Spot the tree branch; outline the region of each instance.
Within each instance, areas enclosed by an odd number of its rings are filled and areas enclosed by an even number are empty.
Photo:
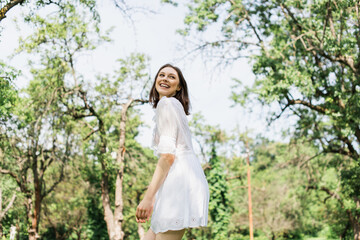
[[[349,153],[348,151],[349,156],[356,160],[360,157],[359,156],[357,152],[353,146],[351,142],[348,137],[344,136],[343,136],[339,134],[338,136],[341,141],[345,143],[348,147]],[[340,134],[340,129],[338,129],[337,130]]]
[[[289,104],[289,102],[283,107],[282,108],[280,103],[281,112],[274,117],[273,116],[270,120],[270,124],[281,117],[285,111],[289,106],[291,106],[291,104]]]
[[[131,106],[135,105],[133,103],[140,103],[137,105],[143,105],[141,104],[149,103],[149,100],[139,99],[134,99],[133,101]]]
[[[234,176],[230,177],[227,177],[226,180],[227,181],[239,179],[241,180],[242,178],[242,176]]]
[[[13,178],[14,178],[16,182],[17,182],[19,186],[21,185],[21,181],[16,174],[12,172],[9,170],[4,169],[0,168],[0,172],[1,174],[5,174],[9,175]]]
[[[329,2],[326,4],[328,5],[327,10],[329,19],[329,23],[332,36],[335,38],[336,38],[336,33],[333,20],[332,14],[331,3]]]
[[[88,139],[91,135],[99,131],[99,129],[94,130],[96,129],[92,129],[90,133],[89,132],[85,138],[83,138],[84,141]]]
[[[328,146],[324,147],[323,145],[324,151],[324,152],[331,153],[335,153],[351,157],[351,153],[341,148],[336,148],[338,149],[331,147],[333,146]]]
[[[359,32],[360,30],[360,20],[359,5],[358,1],[355,1],[355,7],[357,22],[357,26]],[[355,34],[357,41],[358,49],[360,49],[360,38],[359,34]],[[359,68],[360,64],[360,62],[358,58],[357,68]]]
[[[25,2],[25,0],[12,0],[3,7],[1,8],[0,13],[0,21],[4,19],[5,17],[6,19],[6,14],[10,9],[19,4],[21,4]]]
[[[64,167],[62,167],[61,171],[60,176],[54,183],[50,188],[41,195],[41,199],[43,199],[45,197],[54,190],[57,185],[63,180],[64,174]]]
[[[280,6],[285,16],[285,17],[290,16],[290,18],[294,21],[297,28],[301,33],[303,29],[303,28],[298,21],[295,16],[290,10],[284,3],[280,3]],[[284,9],[286,9],[287,13],[286,13]]]
[[[311,186],[307,186],[307,189],[311,189],[324,191],[325,192],[331,197],[337,200],[341,206],[343,208],[344,208],[344,204],[340,196],[335,192],[334,192],[327,188],[323,186],[319,188],[320,187],[313,185],[309,185]],[[348,215],[350,219],[354,219],[352,213],[350,209],[347,209],[345,210]]]
[[[315,158],[324,153],[322,152],[320,152],[311,157],[302,162],[299,166],[299,168],[302,168],[302,166],[310,161]]]
[[[294,105],[298,104],[303,105],[310,108],[310,109],[314,110],[323,114],[326,114],[327,110],[328,112],[329,110],[325,108],[318,105],[314,105],[309,102],[299,99],[288,99],[288,104],[286,105]]]
[[[63,157],[62,156],[60,175],[59,177],[48,190],[44,189],[44,193],[41,196],[41,200],[54,190],[57,185],[63,180],[64,175],[65,163],[68,159],[70,155],[70,144],[69,135],[67,135],[65,149]]]
[[[301,36],[300,40],[306,50],[307,51],[311,52],[315,57],[317,52],[320,56],[324,57],[332,62],[337,62],[342,63],[348,66],[354,73],[358,73],[354,64],[354,59],[350,56],[344,56],[339,54],[334,57],[327,54],[321,47],[319,48],[315,46],[311,40],[312,39],[306,38],[306,40],[310,46],[308,47],[307,47],[303,38]],[[285,4],[281,3],[280,5],[282,9],[284,14],[290,16],[291,20],[294,21],[297,28],[301,34],[304,29],[295,16]],[[334,27],[335,26],[330,26],[331,30],[333,36],[336,37],[336,33]],[[329,18],[329,22],[331,22],[332,21],[331,12],[330,13]],[[286,12],[283,10],[286,9]],[[330,23],[330,25],[332,24],[334,23]]]
[[[309,185],[311,186],[307,186],[307,190],[308,189],[320,190],[325,192],[332,197],[338,201],[343,208],[343,205],[344,207],[343,202],[340,196],[335,192],[333,192],[329,189],[324,186],[323,186],[319,188],[318,186],[314,185]]]
[[[12,206],[16,198],[16,192],[15,192],[12,197],[10,201],[7,205],[5,209],[4,210],[0,212],[0,222]],[[1,188],[0,190],[1,192]]]

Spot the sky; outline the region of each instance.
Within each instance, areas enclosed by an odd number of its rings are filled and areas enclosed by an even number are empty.
[[[251,85],[255,78],[251,71],[251,67],[246,60],[240,60],[224,69],[214,70],[209,59],[202,58],[200,53],[192,57],[186,57],[191,49],[182,47],[185,39],[175,32],[184,26],[183,20],[188,8],[182,5],[176,7],[165,4],[160,4],[160,0],[137,0],[129,1],[131,7],[138,7],[136,14],[132,13],[133,23],[118,9],[114,5],[114,0],[103,0],[98,2],[98,8],[101,19],[101,26],[105,29],[114,27],[111,37],[114,41],[101,46],[91,54],[85,54],[77,63],[82,72],[94,76],[99,73],[112,73],[116,64],[116,59],[126,57],[135,52],[145,54],[150,57],[150,71],[152,80],[159,67],[166,63],[171,63],[177,66],[182,70],[188,85],[193,113],[201,112],[204,116],[207,124],[216,125],[229,132],[237,128],[241,131],[250,130],[255,134],[260,134],[273,140],[279,141],[283,140],[281,134],[282,126],[286,125],[286,121],[277,121],[268,128],[266,124],[267,110],[258,105],[252,107],[251,112],[239,106],[231,107],[234,103],[230,100],[231,88],[234,83],[233,78],[241,79],[245,85]],[[19,55],[11,59],[8,58],[18,46],[18,38],[30,33],[28,27],[21,22],[21,17],[18,21],[18,28],[14,23],[14,17],[20,16],[24,8],[20,7],[15,7],[8,12],[7,18],[1,22],[2,27],[0,47],[0,59],[19,69],[23,70],[24,75],[17,80],[15,84],[20,88],[25,87],[31,78],[27,71],[27,57]],[[150,105],[140,106],[142,118],[146,126],[142,127],[138,139],[143,146],[150,146],[153,126],[152,118],[154,113]],[[219,37],[219,33],[214,31],[209,33],[211,37]]]

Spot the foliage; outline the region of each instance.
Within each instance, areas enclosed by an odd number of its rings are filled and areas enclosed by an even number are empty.
[[[321,155],[317,155],[318,151],[317,147],[302,141],[294,141],[290,144],[278,143],[263,139],[256,139],[255,143],[251,148],[251,167],[253,215],[255,238],[278,239],[306,239],[312,237],[321,237],[325,239],[336,239],[343,234],[349,221],[346,215],[346,211],[338,200],[328,195],[327,191],[339,193],[338,184],[341,176],[337,170],[341,169],[344,159],[340,156],[334,157]],[[229,193],[231,205],[236,211],[232,212],[229,230],[230,238],[239,239],[248,233],[247,194],[245,170],[245,159],[237,156],[226,160],[226,169],[233,169],[229,175],[237,174],[238,178],[229,181]],[[310,181],[313,187],[308,186]],[[315,188],[323,190],[319,191]]]
[[[49,5],[56,5],[62,7],[64,7],[64,2],[66,2],[67,1],[57,0],[39,0],[32,2],[25,0],[5,0],[1,2],[0,7],[0,21],[1,21],[7,17],[6,15],[12,8],[16,7],[25,6],[29,9],[31,10],[30,15],[35,14],[37,8],[38,9],[45,7]],[[96,0],[79,0],[77,1],[73,1],[74,4],[79,4],[85,6],[93,13],[93,17],[95,18],[99,18],[98,14],[95,9],[96,4]],[[34,3],[36,7],[35,8],[31,6],[31,3]]]
[[[19,76],[20,72],[17,70],[13,68],[8,66],[3,62],[0,61],[0,120],[5,119],[3,118],[9,117],[16,102],[18,92],[14,84],[14,80]]]
[[[1,138],[4,143],[2,150],[5,154],[1,160],[0,168],[2,174],[7,174],[12,177],[17,184],[25,198],[23,202],[26,207],[27,215],[32,218],[27,220],[34,222],[38,221],[40,215],[32,215],[32,212],[40,213],[40,206],[42,199],[54,190],[58,183],[62,180],[64,167],[68,161],[72,150],[73,138],[70,136],[71,128],[67,123],[67,118],[61,114],[58,103],[59,103],[56,93],[58,87],[56,82],[48,81],[45,88],[43,88],[44,81],[39,77],[37,81],[33,81],[29,86],[26,97],[21,98],[15,110],[13,118],[9,119],[6,123],[9,128],[1,128]],[[23,218],[24,223],[28,218]]]
[[[109,239],[101,196],[104,176],[108,179],[109,200],[115,198],[117,172],[123,168],[123,229],[126,239],[139,239],[138,232],[150,224],[136,224],[134,212],[155,168],[156,158],[151,150],[140,145],[137,141],[140,127],[144,126],[138,105],[148,93],[148,58],[140,53],[119,59],[114,72],[88,79],[79,71],[78,60],[84,53],[89,53],[102,43],[110,41],[109,35],[103,33],[95,8],[95,1],[38,1],[39,10],[49,4],[56,10],[49,15],[35,9],[26,18],[33,31],[31,35],[22,39],[18,53],[29,52],[32,81],[24,90],[16,90],[13,83],[21,73],[1,62],[0,66],[1,88],[0,110],[2,121],[0,132],[0,182],[5,202],[16,192],[16,201],[1,223],[4,234],[8,237],[10,225],[16,225],[20,239],[28,239],[33,209],[25,202],[36,202],[36,190],[42,197],[40,211],[39,233],[43,239]],[[222,25],[222,39],[205,45],[219,51],[236,46],[232,60],[250,53],[257,80],[251,89],[236,85],[240,91],[234,90],[232,98],[237,103],[246,105],[249,96],[254,95],[264,104],[278,102],[280,107],[273,117],[282,117],[286,112],[298,117],[294,136],[288,144],[272,142],[262,138],[250,139],[253,209],[255,239],[351,239],[356,234],[352,226],[359,215],[356,199],[359,195],[358,138],[357,134],[359,101],[358,73],[352,70],[357,67],[358,44],[354,18],[356,3],[341,1],[237,1],[207,0],[190,2],[190,13],[185,20],[189,27],[184,33],[189,34],[193,23],[198,31],[205,31],[217,23]],[[191,128],[200,148],[211,193],[209,228],[187,230],[184,239],[247,239],[249,234],[245,160],[243,154],[243,134],[233,131],[230,136],[217,126],[208,125],[202,114],[193,114]],[[136,99],[127,111],[125,157],[121,164],[115,161],[119,146],[121,112],[125,103],[131,98]],[[38,175],[41,185],[33,184]],[[112,200],[109,207],[117,208]],[[164,1],[176,5],[176,1]]]
[[[220,166],[218,173],[222,175],[227,185],[219,189],[227,188],[228,214],[229,218],[225,237],[231,239],[248,239],[249,230],[248,221],[248,205],[246,181],[246,162],[243,156],[244,146],[241,142],[245,137],[249,144],[251,155],[251,168],[253,215],[255,239],[304,239],[317,237],[327,239],[336,239],[340,236],[347,239],[351,234],[349,227],[350,221],[347,216],[347,210],[339,199],[344,199],[345,195],[339,191],[340,171],[349,164],[349,159],[340,155],[327,155],[321,152],[316,145],[308,143],[305,139],[293,139],[289,144],[272,142],[266,139],[259,137],[252,139],[245,134],[232,131],[232,135],[225,137],[221,144],[217,143],[219,148],[223,149],[222,155],[217,156],[217,162]],[[197,126],[195,136],[199,143],[207,145],[201,149],[211,149],[211,141],[204,141],[211,138],[208,129],[219,131],[216,127],[209,126],[201,119],[200,114],[196,114],[191,123],[192,127]],[[186,235],[186,239],[212,239],[216,236],[211,233],[214,222],[210,217],[208,230],[191,230]],[[213,182],[220,183],[219,177],[208,177],[210,190]],[[208,175],[211,164],[204,166]],[[216,203],[214,207],[221,208],[221,204]],[[218,220],[215,224],[223,225],[222,221]],[[203,134],[200,129],[207,129]],[[222,132],[222,136],[228,135]]]
[[[34,77],[28,87],[17,112],[17,124],[22,128],[31,127],[29,123],[39,121],[38,116],[32,111],[32,107],[36,108],[39,115],[44,116],[41,106],[45,106],[46,113],[61,116],[62,120],[55,123],[62,124],[62,129],[70,134],[74,144],[72,148],[73,152],[67,152],[69,166],[64,168],[64,173],[51,165],[47,166],[47,172],[55,176],[60,172],[63,177],[62,182],[41,204],[42,212],[39,232],[44,238],[59,239],[76,239],[80,238],[101,239],[107,239],[106,225],[104,219],[103,207],[100,200],[102,194],[101,183],[104,172],[109,176],[109,185],[110,197],[114,197],[116,173],[120,167],[116,162],[113,154],[117,152],[119,143],[121,112],[123,101],[131,97],[140,97],[145,90],[138,87],[149,79],[145,71],[147,58],[141,54],[134,54],[125,59],[119,59],[119,67],[112,76],[98,76],[95,87],[85,83],[84,78],[77,70],[76,60],[83,51],[91,51],[101,43],[110,39],[106,36],[101,34],[98,21],[91,18],[84,8],[79,8],[69,2],[64,1],[57,5],[59,11],[48,16],[34,15],[28,16],[27,20],[34,28],[34,32],[22,40],[18,52],[28,52],[38,57],[40,61],[30,61],[31,71]],[[142,123],[139,118],[139,111],[131,108],[128,112],[126,151],[124,178],[130,186],[125,195],[125,230],[128,235],[137,235],[137,225],[133,216],[137,201],[145,189],[155,165],[155,160],[152,152],[140,146],[134,139],[138,133],[137,129]],[[81,96],[86,96],[91,106],[90,111],[95,111],[102,125],[98,126],[95,118],[90,116],[83,121],[73,121],[80,118],[77,114],[83,114],[80,104],[84,102]],[[48,133],[56,140],[69,139],[56,132],[42,133],[37,136],[46,137]],[[138,164],[142,166],[143,177],[133,178],[134,174],[140,174]],[[42,185],[52,184],[52,180],[44,177]],[[102,131],[99,136],[92,130],[102,126]],[[106,153],[102,152],[103,142],[106,142]],[[18,136],[22,139],[29,139],[29,136]],[[31,107],[21,109],[26,104]],[[14,160],[9,158],[9,163]]]
[[[87,39],[88,35],[82,33],[92,21],[87,21],[87,25],[83,25],[84,16],[75,12],[75,6],[64,1],[58,5],[58,13],[46,19],[38,15],[29,16],[27,20],[36,26],[37,30],[25,40],[24,39],[18,51],[39,52],[39,60],[36,64],[29,62],[33,79],[19,100],[12,118],[8,119],[1,131],[1,138],[5,143],[2,147],[2,151],[6,153],[1,160],[0,169],[2,174],[7,174],[15,180],[24,196],[22,200],[27,213],[21,217],[21,224],[27,226],[29,231],[29,238],[34,238],[39,231],[41,210],[45,210],[45,217],[48,209],[43,207],[47,196],[53,192],[64,177],[64,170],[76,150],[76,136],[72,132],[75,125],[68,116],[64,114],[60,93],[66,81],[66,76],[70,69],[66,64],[68,57],[84,48],[88,50],[92,47]],[[54,218],[49,220],[56,232],[56,228],[59,227]],[[58,43],[62,41],[62,37],[67,38],[63,43],[62,47],[58,48]],[[50,210],[57,209],[54,205]]]
[[[2,175],[0,175],[0,186],[2,193],[2,197],[1,201],[2,205],[1,211],[3,211],[6,206],[10,201],[14,194],[16,195],[15,201],[9,210],[1,220],[0,225],[0,233],[4,236],[9,236],[11,226],[17,226],[17,231],[22,230],[26,232],[27,225],[22,224],[17,217],[25,214],[24,210],[22,206],[21,201],[23,199],[23,195],[18,191],[16,182],[10,177]]]
[[[199,48],[215,56],[220,55],[225,63],[233,62],[243,57],[250,57],[256,79],[252,87],[238,86],[239,80],[235,86],[240,90],[234,90],[231,98],[237,103],[246,106],[253,95],[260,103],[272,106],[277,103],[279,107],[274,109],[269,119],[270,122],[289,114],[296,119],[294,136],[300,139],[304,137],[315,143],[324,154],[341,154],[346,159],[351,158],[341,170],[341,186],[339,200],[347,210],[347,215],[356,240],[360,238],[359,211],[359,197],[355,196],[359,188],[359,182],[354,180],[353,176],[357,176],[360,168],[359,148],[360,142],[360,111],[359,52],[360,48],[358,19],[359,5],[357,1],[321,1],[281,0],[266,1],[262,0],[250,1],[237,0],[229,1],[207,0],[203,1],[192,1],[189,5],[189,12],[184,20],[188,27],[183,32],[188,36],[193,28],[198,32],[205,32],[213,26],[220,26],[221,39],[199,40]],[[327,192],[330,196],[334,197],[334,192]],[[320,186],[316,191],[323,191]],[[345,207],[349,201],[353,203]]]
[[[359,49],[357,41],[358,34],[351,34],[357,32],[356,21],[356,10],[358,6],[354,1],[317,1],[313,2],[295,1],[231,1],[231,4],[220,1],[209,1],[194,2],[190,7],[190,12],[185,21],[189,25],[196,25],[199,30],[205,31],[207,26],[217,21],[223,21],[222,33],[224,38],[239,44],[238,58],[243,54],[242,50],[250,45],[241,45],[245,38],[259,48],[252,57],[253,61],[253,70],[257,77],[254,87],[233,95],[234,101],[241,102],[247,91],[254,92],[263,103],[270,103],[276,101],[280,104],[280,112],[275,113],[275,117],[279,117],[285,111],[289,111],[294,115],[299,117],[297,135],[311,135],[326,152],[337,152],[358,159],[356,144],[358,140],[359,124],[358,114],[359,106],[359,83],[357,79],[356,61]],[[219,16],[228,15],[226,19]],[[199,14],[205,10],[207,14]],[[216,12],[212,18],[208,16]]]
[[[74,155],[72,160],[65,170],[66,173],[64,179],[61,184],[57,187],[56,191],[51,193],[49,197],[44,200],[43,205],[43,211],[41,229],[45,232],[41,233],[42,238],[51,239],[87,239],[91,237],[87,228],[86,228],[90,213],[90,209],[97,207],[95,206],[90,206],[88,203],[92,198],[96,190],[89,183],[81,174],[85,164],[89,162],[83,162],[84,158]],[[102,226],[98,222],[97,225]],[[68,221],[64,221],[65,218]]]
[[[225,172],[222,166],[220,159],[216,154],[216,150],[213,144],[211,160],[209,160],[210,168],[206,175],[209,185],[210,196],[209,207],[209,214],[212,220],[210,225],[212,237],[211,239],[223,239],[227,237],[229,221],[230,206],[229,202],[228,191],[228,186],[225,177]]]

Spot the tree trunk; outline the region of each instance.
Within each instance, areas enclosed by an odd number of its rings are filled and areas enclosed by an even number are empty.
[[[137,232],[138,230],[139,239],[142,240],[144,239],[145,235],[145,230],[140,222],[139,224],[138,222],[138,228]]]
[[[113,212],[111,208],[109,192],[109,178],[108,173],[106,167],[106,159],[104,158],[106,153],[107,146],[106,133],[102,119],[97,115],[95,114],[97,117],[99,124],[101,146],[100,151],[100,156],[99,154],[102,169],[101,184],[101,194],[102,204],[104,212],[104,219],[106,223],[109,240],[114,240],[115,235],[114,218]]]
[[[114,213],[115,223],[115,240],[122,240],[124,236],[124,232],[122,231],[123,213],[123,200],[122,196],[123,190],[123,178],[124,168],[125,146],[125,139],[127,115],[127,111],[133,100],[132,98],[129,98],[128,102],[122,106],[121,117],[120,128],[119,145],[117,155],[116,163],[118,168],[119,168],[116,179],[115,200],[115,209]]]
[[[276,237],[274,233],[275,232],[272,232],[272,236],[271,239],[274,240],[276,239]]]
[[[341,240],[345,239],[347,232],[351,226],[351,222],[349,221],[348,221],[345,228],[340,236],[340,240]]]
[[[104,219],[106,223],[108,232],[109,240],[115,240],[115,235],[114,216],[111,208],[110,201],[109,193],[108,176],[104,163],[102,163],[102,171],[103,169],[101,188],[102,193],[101,195],[102,199],[102,203],[104,211]]]
[[[34,181],[35,200],[34,209],[32,209],[33,204],[31,204],[30,214],[31,226],[29,232],[29,240],[34,240],[40,238],[38,234],[38,226],[40,217],[41,201],[41,190],[42,190],[39,178],[37,167],[37,158],[34,153],[33,160],[33,164],[32,169],[33,173]]]
[[[35,201],[34,212],[34,216],[32,220],[32,229],[35,229],[37,234],[38,231],[38,228],[40,215],[41,207],[41,187],[38,179],[37,178],[35,185]]]
[[[134,100],[130,97],[128,101],[125,105],[124,103],[121,113],[119,144],[116,161],[119,170],[118,170],[116,178],[115,195],[115,209],[113,213],[110,202],[109,191],[109,183],[108,185],[109,178],[105,164],[104,159],[101,160],[102,168],[102,181],[101,185],[102,195],[102,203],[104,211],[104,217],[107,227],[108,235],[110,240],[122,240],[124,237],[124,232],[122,231],[123,213],[123,198],[122,198],[124,162],[125,150],[126,117],[127,111],[131,104]],[[106,143],[105,132],[102,120],[98,117],[99,122],[100,136],[102,143],[101,155],[104,155],[106,152]]]
[[[35,240],[39,238],[39,236],[37,232],[37,229],[33,227],[34,225],[33,223],[36,222],[34,213],[33,212],[33,204],[31,195],[29,196],[27,196],[27,202],[25,204],[27,212],[28,218],[31,222],[32,223],[30,227],[28,231],[29,235],[29,240]]]
[[[354,220],[352,226],[353,224],[354,239],[355,240],[360,240],[360,223],[358,219],[356,219]]]
[[[358,212],[360,209],[360,199],[357,197],[355,197],[354,200],[356,204],[356,210],[357,210],[353,216],[350,215],[352,228],[353,228],[354,236],[354,240],[360,240],[360,214]]]

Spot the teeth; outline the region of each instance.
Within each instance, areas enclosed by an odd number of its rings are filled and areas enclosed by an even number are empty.
[[[164,87],[169,88],[169,86],[165,84],[160,84],[161,87]]]

